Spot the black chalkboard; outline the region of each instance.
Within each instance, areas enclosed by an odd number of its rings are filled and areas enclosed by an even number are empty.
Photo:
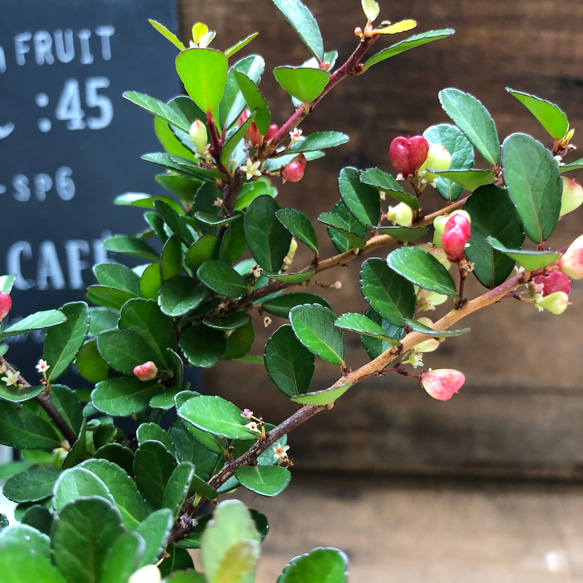
[[[16,273],[11,319],[37,310],[58,307],[67,301],[84,298],[84,290],[94,279],[90,268],[96,263],[123,258],[108,257],[100,242],[105,235],[119,233],[134,233],[145,227],[139,210],[112,205],[116,195],[126,192],[161,193],[153,178],[156,169],[140,159],[143,153],[160,150],[150,116],[122,98],[123,90],[137,90],[165,100],[179,92],[179,82],[172,65],[177,50],[148,24],[148,17],[163,23],[171,30],[176,30],[176,6],[174,0],[0,0],[0,274]],[[33,365],[40,356],[41,348],[33,337],[12,346],[7,356],[13,362],[18,354],[32,353]]]

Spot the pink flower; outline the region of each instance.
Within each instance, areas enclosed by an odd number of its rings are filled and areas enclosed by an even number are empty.
[[[568,275],[559,271],[554,271],[547,274],[534,278],[535,285],[542,285],[541,292],[542,296],[544,297],[556,292],[563,292],[568,296],[570,293],[570,287],[571,281]]]
[[[133,368],[133,372],[140,381],[148,381],[152,380],[156,378],[158,373],[158,369],[156,365],[151,361],[146,362]]]
[[[443,401],[448,400],[456,393],[457,393],[465,381],[465,377],[463,373],[454,369],[438,369],[434,370],[424,371],[420,376],[420,380],[421,384],[428,394],[435,399]]]
[[[253,411],[249,410],[247,408],[242,411],[241,416],[245,418],[250,420],[253,416]]]
[[[10,295],[0,290],[0,321],[2,321],[9,312],[12,306],[12,301]]]
[[[458,262],[465,258],[465,247],[471,236],[471,224],[467,217],[461,214],[454,214],[448,220],[445,225],[443,234],[441,240],[441,245],[446,254],[448,259],[453,262]]]
[[[419,135],[411,137],[406,137],[400,136],[392,140],[389,149],[389,160],[396,171],[406,178],[410,175],[416,175],[418,170],[426,160],[429,150],[429,146],[427,140],[422,136]]]
[[[562,257],[557,261],[557,265],[561,271],[576,280],[583,278],[583,235],[580,235],[569,247]]]

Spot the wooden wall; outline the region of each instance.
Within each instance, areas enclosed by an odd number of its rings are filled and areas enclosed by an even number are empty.
[[[307,469],[464,473],[567,477],[581,477],[583,470],[583,360],[580,348],[583,338],[583,286],[578,285],[571,294],[573,304],[562,317],[538,313],[528,305],[501,304],[467,319],[473,334],[447,341],[436,354],[426,356],[427,367],[460,367],[468,379],[461,394],[448,403],[433,402],[415,383],[387,377],[362,382],[338,402],[335,408],[302,427],[291,438],[296,466]],[[386,154],[390,140],[397,135],[421,133],[429,125],[449,121],[438,104],[437,93],[443,87],[457,87],[480,98],[496,120],[501,140],[514,131],[526,131],[548,144],[548,139],[527,111],[504,91],[506,87],[529,92],[561,105],[579,134],[583,136],[583,3],[577,0],[414,0],[404,3],[380,1],[382,19],[415,18],[420,31],[450,27],[457,31],[453,37],[409,52],[374,67],[359,79],[349,79],[322,102],[303,127],[306,133],[324,128],[348,132],[352,141],[307,168],[305,180],[280,191],[280,205],[299,205],[313,219],[336,201],[336,174],[346,164],[364,168],[377,165],[390,171]],[[267,70],[261,87],[272,105],[275,122],[281,123],[293,109],[269,71],[277,65],[298,64],[310,56],[269,0],[181,0],[181,29],[186,39],[190,25],[201,20],[217,31],[216,47],[225,48],[254,31],[261,33],[246,51],[267,55]],[[275,422],[291,411],[289,403],[278,393],[260,367],[227,362],[206,373],[207,387]],[[326,50],[338,49],[341,59],[347,57],[355,46],[354,27],[364,25],[359,0],[305,0],[321,24]],[[341,291],[328,295],[336,313],[360,310],[364,305],[356,287],[358,264],[322,275],[321,281],[341,280],[345,285]],[[583,231],[582,210],[566,218],[554,246],[567,244]],[[347,335],[347,361],[353,367],[365,361],[356,336]],[[313,388],[324,388],[336,379],[336,371],[324,365],[319,367]],[[266,336],[259,328],[256,353],[260,353]],[[320,241],[327,240],[321,228]]]

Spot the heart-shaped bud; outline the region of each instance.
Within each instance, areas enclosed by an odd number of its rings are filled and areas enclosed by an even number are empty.
[[[284,181],[294,182],[298,182],[302,179],[304,175],[304,171],[307,161],[303,153],[295,157],[285,166],[281,170],[281,176]]]
[[[2,321],[9,312],[12,306],[12,300],[9,294],[2,291],[0,291],[0,321]]]
[[[570,303],[568,295],[562,291],[556,291],[544,297],[537,302],[537,306],[551,312],[552,313],[558,315],[565,311]]]
[[[155,363],[151,361],[148,361],[144,363],[135,367],[133,370],[134,375],[141,381],[148,381],[152,380],[156,378],[158,374],[158,369]]]
[[[445,252],[449,260],[453,262],[458,262],[465,258],[465,247],[471,235],[471,225],[469,219],[465,216],[459,213],[451,216],[446,223],[444,229],[441,239],[441,246]]]
[[[428,394],[435,399],[443,401],[448,400],[461,388],[465,381],[465,376],[461,372],[454,369],[439,369],[435,370],[424,371],[420,376],[420,380],[421,384]]]
[[[405,178],[411,175],[416,175],[418,170],[426,160],[429,150],[429,145],[427,141],[423,136],[417,135],[418,136],[406,137],[401,136],[392,140],[389,149],[389,159],[395,170]]]
[[[583,202],[583,187],[576,182],[574,178],[570,179],[566,177],[562,177],[563,187],[561,203],[560,216],[567,214],[578,208]]]
[[[569,247],[562,257],[557,261],[557,265],[561,271],[576,280],[583,278],[583,235],[580,235]]]
[[[445,147],[439,144],[435,144],[430,147],[426,159],[418,171],[418,174],[421,175],[426,182],[432,182],[439,176],[436,174],[425,170],[429,168],[436,171],[441,171],[448,170],[451,164],[451,155]]]
[[[389,206],[387,217],[392,223],[397,225],[404,226],[409,226],[412,224],[413,216],[413,212],[411,207],[405,203],[402,202],[395,206]]]
[[[190,128],[189,134],[194,144],[196,152],[200,155],[204,155],[207,149],[207,139],[208,139],[206,126],[202,121],[197,119],[192,124]]]
[[[570,293],[570,287],[571,281],[568,275],[559,271],[553,271],[551,273],[537,277],[533,280],[536,286],[542,285],[542,288],[536,288],[540,290],[542,296],[545,297],[556,292],[564,292],[568,296]]]

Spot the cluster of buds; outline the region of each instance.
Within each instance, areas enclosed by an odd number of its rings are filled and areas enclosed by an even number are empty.
[[[465,258],[465,249],[471,236],[471,221],[468,213],[464,211],[455,211],[451,215],[445,216],[441,215],[434,220],[434,245],[439,248],[443,249],[449,262],[459,262]]]
[[[271,124],[266,134],[262,136],[255,122],[252,122],[244,136],[249,140],[250,145],[255,149],[263,145],[263,143],[270,141],[272,137],[276,134],[279,128],[277,124]],[[243,111],[238,120],[238,125],[242,125],[247,120],[248,116],[247,112]]]
[[[430,396],[437,400],[445,401],[451,399],[454,394],[456,394],[463,385],[465,381],[465,376],[461,372],[454,369],[443,369],[431,370],[431,369],[420,374],[419,381],[423,387]]]
[[[12,305],[12,300],[9,294],[0,290],[0,323],[4,319],[11,309]]]
[[[146,362],[137,366],[133,369],[133,373],[139,380],[144,382],[153,380],[157,378],[158,373],[158,369],[155,363],[151,361]]]

